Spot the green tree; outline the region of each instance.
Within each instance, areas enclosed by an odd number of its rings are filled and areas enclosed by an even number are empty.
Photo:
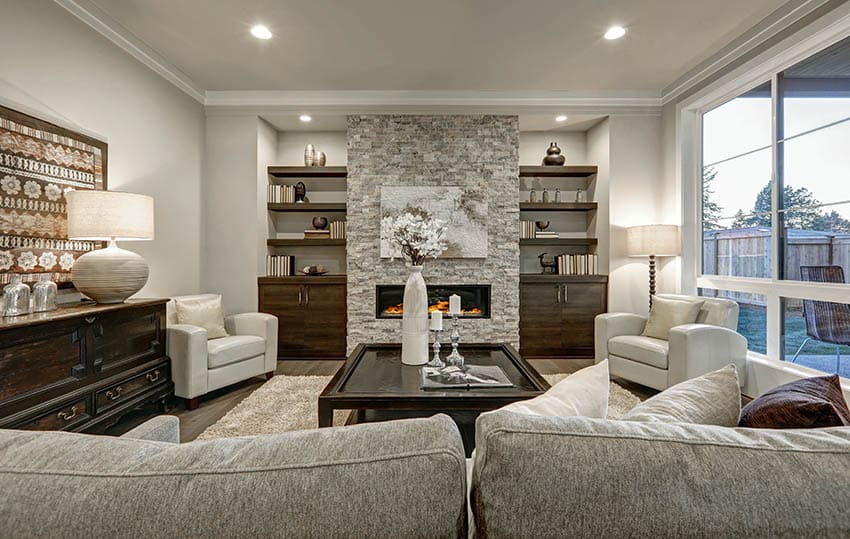
[[[784,213],[785,227],[794,229],[841,232],[850,231],[850,222],[834,211],[827,214],[817,207],[821,203],[806,187],[796,188],[786,184],[783,190],[783,204],[785,208],[794,208]],[[736,215],[735,228],[762,226],[771,226],[771,209],[772,205],[771,186],[769,182],[758,194],[752,210],[745,218],[740,210]]]
[[[712,198],[714,191],[711,185],[717,175],[717,171],[712,167],[706,167],[703,171],[703,187],[702,196],[703,226],[704,230],[714,230],[720,228],[719,222],[721,215],[721,208]]]

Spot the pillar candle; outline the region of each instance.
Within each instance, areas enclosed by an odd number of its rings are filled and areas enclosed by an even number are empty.
[[[461,315],[461,309],[460,296],[456,294],[452,294],[449,299],[449,314],[456,315]]]
[[[442,331],[442,312],[438,311],[431,312],[430,325],[430,329],[434,331]]]

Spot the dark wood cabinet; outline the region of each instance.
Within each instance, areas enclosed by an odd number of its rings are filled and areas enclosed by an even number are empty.
[[[322,277],[263,277],[258,280],[259,296],[259,311],[278,316],[278,359],[344,359],[346,355],[347,313],[345,276],[326,276]]]
[[[594,357],[594,317],[607,311],[607,276],[522,275],[520,281],[520,352],[525,357],[573,357],[577,358]]]
[[[0,320],[0,428],[100,432],[116,421],[123,414],[146,402],[163,401],[173,392],[169,358],[165,354],[165,299],[159,300],[136,300],[114,305],[78,304],[53,311]]]

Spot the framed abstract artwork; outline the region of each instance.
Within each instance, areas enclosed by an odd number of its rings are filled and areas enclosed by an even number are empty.
[[[0,284],[9,282],[12,274],[21,273],[24,281],[35,281],[41,273],[49,273],[54,281],[61,283],[70,282],[70,272],[75,260],[84,253],[100,247],[102,243],[94,241],[70,241],[67,236],[67,215],[64,195],[70,190],[89,189],[105,190],[107,186],[107,143],[11,109],[0,106]]]

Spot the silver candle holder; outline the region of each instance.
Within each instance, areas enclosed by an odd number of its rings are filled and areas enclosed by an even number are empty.
[[[449,366],[455,366],[462,369],[464,366],[464,358],[458,351],[458,344],[460,337],[459,331],[458,316],[457,314],[451,314],[452,318],[452,330],[451,335],[452,351],[446,359],[446,364]]]
[[[432,360],[427,363],[427,366],[440,369],[444,368],[446,364],[440,357],[440,353],[441,345],[440,340],[442,332],[441,330],[431,330],[434,334],[433,355]]]

